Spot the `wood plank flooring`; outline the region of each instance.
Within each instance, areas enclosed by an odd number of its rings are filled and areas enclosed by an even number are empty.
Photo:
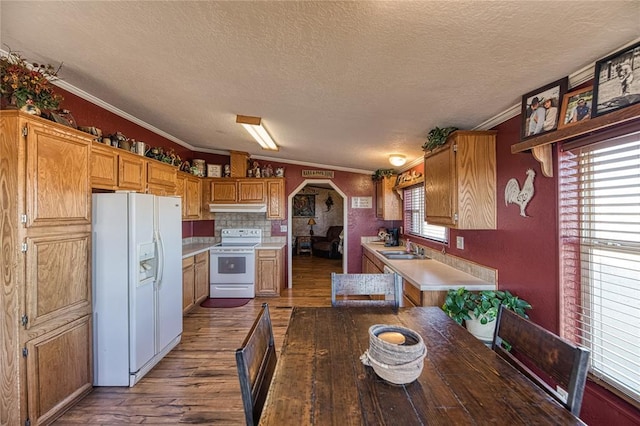
[[[241,308],[217,309],[197,307],[184,317],[183,333],[181,343],[173,350],[133,388],[123,387],[97,387],[85,398],[58,419],[55,425],[175,424],[185,423],[190,424],[244,425],[244,417],[235,360],[235,350],[241,345],[263,302],[269,303],[277,350],[280,350],[293,306],[331,306],[330,272],[342,272],[342,261],[314,257],[294,256],[293,267],[293,289],[286,289],[279,298],[256,298]]]

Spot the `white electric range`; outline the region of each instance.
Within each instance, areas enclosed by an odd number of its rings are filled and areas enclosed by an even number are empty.
[[[255,298],[255,247],[261,243],[262,237],[262,229],[239,228],[241,229],[221,229],[221,242],[210,249],[210,298]]]

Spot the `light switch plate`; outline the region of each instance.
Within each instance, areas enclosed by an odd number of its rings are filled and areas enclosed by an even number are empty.
[[[456,239],[456,248],[462,250],[464,250],[464,237],[460,236],[457,236]]]
[[[287,225],[280,225],[280,232],[287,232]]]

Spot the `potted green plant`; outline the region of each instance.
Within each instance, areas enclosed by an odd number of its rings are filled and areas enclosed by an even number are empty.
[[[461,325],[464,323],[465,327],[476,337],[481,340],[488,341],[492,339],[495,330],[496,318],[501,304],[520,315],[527,318],[526,310],[531,309],[530,303],[525,300],[519,298],[508,291],[497,290],[473,292],[461,287],[462,288],[449,290],[442,308],[449,316]]]

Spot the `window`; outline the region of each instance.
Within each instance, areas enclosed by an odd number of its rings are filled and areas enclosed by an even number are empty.
[[[591,372],[596,378],[617,389],[635,401],[640,401],[640,132],[579,147],[566,144],[560,156],[560,219],[561,271],[562,335],[591,351]]]
[[[448,240],[448,230],[446,227],[431,225],[424,221],[425,214],[424,185],[422,184],[404,189],[404,230],[405,234],[410,234],[437,241],[446,243]]]

